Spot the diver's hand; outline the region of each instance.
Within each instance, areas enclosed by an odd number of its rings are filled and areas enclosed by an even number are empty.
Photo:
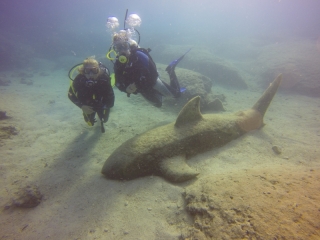
[[[129,85],[126,89],[127,94],[130,94],[136,92],[137,88],[135,84],[136,83],[133,83]]]
[[[90,114],[94,112],[94,110],[92,109],[93,108],[87,105],[82,105],[81,110],[82,108],[82,111],[86,114]]]

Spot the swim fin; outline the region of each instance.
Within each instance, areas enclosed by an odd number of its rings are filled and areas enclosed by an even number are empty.
[[[188,51],[179,58],[175,60],[174,60],[167,66],[166,70],[170,75],[170,71],[171,73],[175,68],[176,66],[184,57],[191,49],[191,47]]]
[[[186,91],[186,88],[182,87],[184,88],[180,88],[180,93],[182,93]]]

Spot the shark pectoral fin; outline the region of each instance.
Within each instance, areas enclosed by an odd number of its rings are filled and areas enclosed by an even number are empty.
[[[165,159],[160,163],[160,169],[162,176],[166,179],[171,182],[183,182],[191,179],[196,177],[199,173],[189,167],[185,161],[185,157],[181,156]]]

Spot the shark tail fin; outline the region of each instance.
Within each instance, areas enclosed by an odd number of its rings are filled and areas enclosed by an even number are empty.
[[[281,74],[277,76],[269,86],[260,98],[255,104],[252,108],[253,109],[259,112],[262,116],[263,117],[267,110],[274,96],[275,95],[282,80],[282,74]]]

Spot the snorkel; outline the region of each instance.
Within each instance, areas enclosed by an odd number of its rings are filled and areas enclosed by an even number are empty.
[[[115,26],[107,23],[107,28],[108,27],[112,32],[113,37],[117,34],[125,34],[127,38],[134,42],[138,45],[140,44],[140,35],[139,31],[134,27],[136,27],[140,26],[141,22],[141,18],[136,14],[130,14],[128,17],[128,9],[126,9],[126,11],[124,21],[124,26],[123,24],[124,29],[119,31],[119,33],[116,33],[114,27],[109,27],[108,26]],[[106,58],[112,62],[116,60],[119,57],[113,42],[109,48],[108,52],[106,54]],[[130,38],[134,36],[138,39],[136,41]],[[114,17],[109,17],[108,20],[113,19],[114,21]],[[126,24],[128,24],[129,28],[126,27]]]
[[[128,9],[126,9],[126,11],[124,21],[124,29],[126,29],[126,25],[125,27],[127,18]]]

